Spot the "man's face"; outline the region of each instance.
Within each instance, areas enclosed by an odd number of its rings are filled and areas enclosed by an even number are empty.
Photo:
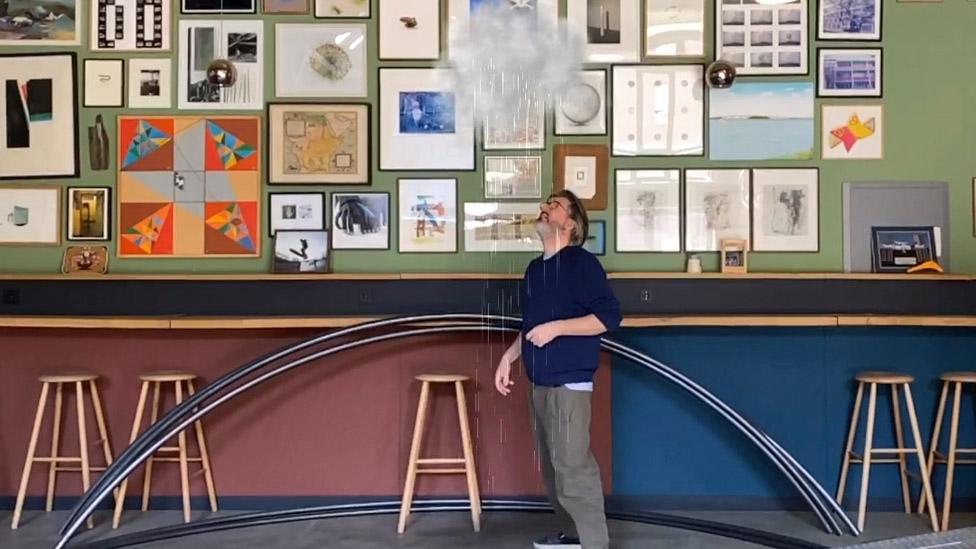
[[[570,203],[567,198],[558,196],[551,197],[540,205],[540,211],[536,224],[539,235],[545,238],[566,227],[571,227],[573,222],[569,214]]]

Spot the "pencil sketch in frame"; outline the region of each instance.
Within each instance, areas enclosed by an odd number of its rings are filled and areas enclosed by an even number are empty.
[[[536,224],[540,211],[538,202],[465,202],[464,207],[464,226],[465,244],[464,248],[466,252],[537,252],[542,251],[542,243],[536,231]]]
[[[645,21],[644,52],[646,58],[700,57],[704,56],[705,8],[706,0],[644,0]]]
[[[783,0],[772,3],[763,3],[752,0],[716,0],[716,22],[715,53],[716,59],[723,59],[735,65],[739,75],[808,75],[808,0]]]
[[[680,171],[676,169],[657,170],[619,169],[615,171],[616,233],[616,252],[679,252],[681,248],[680,183]]]
[[[567,22],[570,30],[583,40],[584,63],[608,63],[635,62],[640,60],[641,27],[641,0],[567,0]]]
[[[722,239],[738,239],[749,240],[750,232],[750,174],[748,169],[687,169],[685,175],[685,251],[694,252],[719,251]]]
[[[379,50],[379,60],[438,60],[441,55],[441,21],[439,0],[383,0],[378,4]]]
[[[339,24],[326,23],[304,24],[278,23],[275,27],[275,93],[277,97],[299,98],[334,97],[367,97],[367,33],[365,23]]]
[[[485,199],[520,199],[541,198],[542,166],[542,156],[484,156],[485,182]]]
[[[607,135],[606,83],[607,73],[604,69],[578,71],[579,80],[569,85],[556,99],[553,114],[555,135]]]
[[[776,168],[772,169],[754,169],[752,175],[753,212],[752,249],[756,251],[797,252],[819,252],[819,171],[815,168]]]
[[[617,65],[612,67],[612,155],[617,156],[700,156],[704,154],[704,67],[700,65]]]

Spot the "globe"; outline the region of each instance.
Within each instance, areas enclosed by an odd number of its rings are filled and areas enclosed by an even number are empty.
[[[600,95],[594,87],[586,83],[577,83],[568,87],[563,93],[561,99],[561,110],[564,116],[574,124],[581,125],[588,123],[598,115],[601,102]]]

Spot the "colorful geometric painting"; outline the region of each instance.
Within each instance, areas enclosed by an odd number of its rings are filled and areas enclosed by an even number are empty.
[[[119,116],[119,158],[118,201],[119,233],[118,256],[123,257],[219,257],[238,256],[255,257],[260,254],[260,122],[257,117],[239,116],[173,116],[157,117]]]

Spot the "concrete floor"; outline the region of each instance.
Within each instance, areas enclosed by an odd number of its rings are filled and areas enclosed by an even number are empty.
[[[396,535],[397,515],[333,519],[258,527],[164,541],[139,546],[148,549],[191,547],[198,549],[305,549],[338,548],[371,549],[443,549],[463,547],[467,549],[527,549],[533,539],[555,528],[553,515],[546,514],[485,511],[481,533],[472,533],[469,515],[457,512],[413,514],[405,535]],[[849,536],[834,536],[821,531],[812,514],[796,512],[673,512],[667,513],[750,527],[834,547],[931,532],[923,516],[898,513],[871,513],[868,517],[864,534],[857,538]],[[758,547],[751,544],[698,533],[633,523],[611,521],[609,526],[614,549],[745,549]],[[18,530],[9,530],[10,512],[0,513],[0,547],[5,549],[52,548],[67,512],[26,512]],[[179,523],[183,517],[180,511],[155,511],[144,514],[134,511],[125,513],[120,530],[113,532],[108,525],[110,514],[103,512],[96,514],[96,528],[75,537],[78,542]],[[953,515],[952,528],[976,527],[976,513]],[[206,519],[211,513],[199,512],[194,514],[194,520]],[[226,517],[235,513],[219,513]]]

